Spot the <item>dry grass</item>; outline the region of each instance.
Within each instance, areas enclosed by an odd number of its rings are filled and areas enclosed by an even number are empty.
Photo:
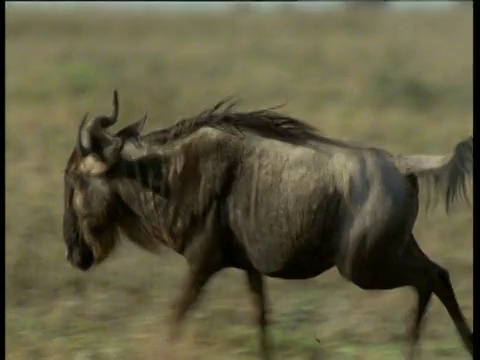
[[[147,130],[170,124],[215,103],[220,98],[233,93],[240,95],[248,108],[289,102],[284,111],[313,123],[328,135],[368,142],[397,152],[446,152],[472,131],[472,12],[467,9],[453,11],[405,13],[345,12],[309,14],[286,9],[273,14],[259,14],[240,8],[227,14],[166,14],[159,12],[114,12],[38,13],[7,8],[6,25],[6,319],[7,359],[254,359],[256,355],[256,330],[249,321],[250,304],[243,275],[230,269],[213,280],[203,299],[187,322],[183,339],[174,349],[166,341],[166,318],[185,269],[184,260],[168,251],[160,259],[127,245],[109,262],[87,275],[76,272],[66,265],[61,235],[62,195],[62,171],[75,137],[75,131],[84,112],[95,114],[109,111],[112,88],[119,88],[122,124],[133,121],[148,111],[150,119]],[[278,359],[307,359],[316,348],[315,333],[322,341],[321,347],[328,359],[400,359],[407,314],[415,299],[409,289],[367,293],[347,283],[334,271],[311,281],[268,281],[272,310],[272,330]],[[472,210],[463,208],[449,218],[440,211],[419,219],[415,232],[423,248],[434,259],[450,270],[460,303],[468,319],[473,319],[472,254]],[[431,306],[422,344],[424,359],[455,359],[468,358],[446,312],[436,299]]]

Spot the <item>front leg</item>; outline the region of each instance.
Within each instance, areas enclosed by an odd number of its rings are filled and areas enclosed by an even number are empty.
[[[261,274],[255,271],[247,272],[248,279],[248,283],[250,291],[253,296],[253,302],[255,313],[255,323],[259,326],[260,334],[260,347],[261,355],[264,360],[269,360],[271,357],[271,353],[269,343],[267,328],[266,308],[267,306],[266,302],[266,298],[263,279]]]
[[[171,327],[170,340],[173,342],[177,340],[180,334],[181,326],[187,313],[198,300],[202,292],[204,286],[216,271],[208,267],[202,268],[192,268],[190,269],[183,287],[177,299],[174,304],[173,316],[171,320]]]
[[[187,277],[182,290],[175,303],[173,317],[171,320],[171,329],[170,340],[174,341],[178,339],[182,323],[187,313],[198,300],[205,285],[212,276],[224,267],[222,252],[219,242],[219,234],[216,216],[216,207],[212,206],[203,224],[203,230],[193,228],[196,236],[190,238],[185,244],[184,250],[180,252],[186,259],[190,267]]]

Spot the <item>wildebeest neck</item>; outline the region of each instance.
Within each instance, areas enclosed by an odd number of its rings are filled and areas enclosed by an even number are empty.
[[[125,160],[120,162],[111,168],[107,173],[107,174],[111,179],[118,178],[128,179],[134,182],[138,182],[145,190],[152,191],[166,199],[169,195],[169,188],[167,178],[168,164],[166,159],[159,155],[155,155],[148,155],[136,160]]]

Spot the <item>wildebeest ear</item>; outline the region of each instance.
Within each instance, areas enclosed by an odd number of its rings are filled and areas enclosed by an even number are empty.
[[[125,141],[130,141],[138,148],[142,147],[139,140],[140,134],[143,129],[147,119],[147,115],[146,113],[142,119],[134,123],[129,125],[118,131],[115,135],[116,137]]]

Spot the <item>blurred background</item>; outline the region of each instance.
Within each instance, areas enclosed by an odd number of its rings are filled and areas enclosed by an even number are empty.
[[[282,111],[309,122],[329,136],[359,141],[400,153],[443,153],[451,151],[457,142],[472,133],[472,93],[473,23],[472,2],[367,4],[317,3],[248,3],[24,4],[7,2],[6,13],[6,359],[257,359],[257,330],[251,319],[252,311],[244,274],[234,270],[223,271],[210,283],[200,303],[186,321],[181,342],[173,349],[167,342],[167,317],[187,266],[182,258],[167,251],[159,258],[125,243],[108,262],[86,275],[70,268],[65,260],[61,228],[63,197],[63,170],[74,143],[78,124],[86,111],[93,115],[110,113],[112,89],[120,90],[120,127],[138,119],[148,110],[147,131],[170,125],[184,117],[194,115],[229,94],[240,96],[244,110],[286,103]],[[407,323],[416,298],[410,288],[368,293],[347,283],[333,270],[311,281],[267,280],[271,309],[271,331],[277,359],[307,359],[319,348],[326,359],[401,359]],[[414,232],[425,253],[450,271],[460,305],[471,325],[473,321],[472,210],[464,206],[447,218],[442,207],[420,215]],[[469,359],[446,311],[435,297],[431,305],[421,343],[423,359]]]

